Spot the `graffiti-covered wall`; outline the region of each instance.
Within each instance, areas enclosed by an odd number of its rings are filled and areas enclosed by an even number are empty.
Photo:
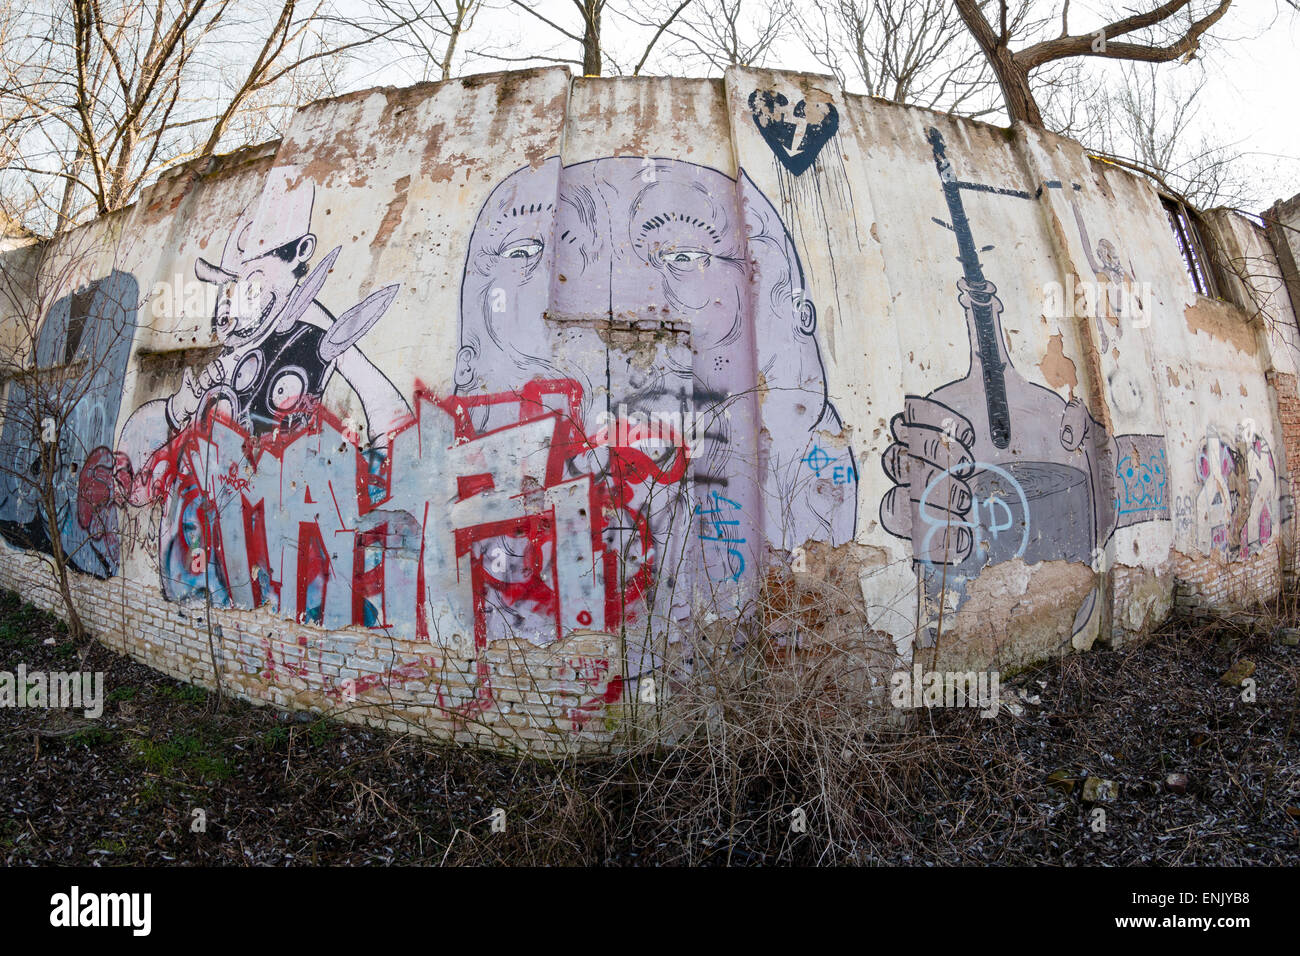
[[[735,644],[773,621],[771,594],[831,580],[851,593],[856,626],[883,649],[882,674],[927,646],[979,666],[1014,663],[1143,631],[1167,613],[1178,580],[1198,582],[1207,602],[1245,601],[1275,591],[1293,526],[1280,402],[1295,400],[1296,343],[1269,330],[1296,320],[1284,295],[1269,300],[1269,321],[1195,294],[1160,200],[1145,182],[1088,158],[1074,142],[845,95],[825,77],[735,69],[722,80],[578,79],[550,68],[354,94],[301,109],[283,140],[168,175],[132,207],[46,249],[40,268],[54,303],[35,343],[36,365],[94,369],[60,436],[59,524],[87,616],[106,641],[182,677],[283,706],[329,711],[461,739],[558,751],[612,740],[627,705],[698,674],[698,636]],[[51,546],[22,482],[11,482],[0,505],[1,578],[49,602],[50,583],[32,556]],[[0,441],[19,460],[42,438],[7,420]],[[1269,249],[1252,225],[1224,223],[1251,256]],[[1212,590],[1235,567],[1242,594]],[[818,641],[787,621],[792,647]]]

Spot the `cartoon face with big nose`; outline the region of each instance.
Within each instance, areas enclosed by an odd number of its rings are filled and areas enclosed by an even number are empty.
[[[464,396],[519,391],[540,380],[571,380],[581,386],[581,427],[590,438],[620,419],[682,421],[690,449],[693,499],[687,511],[704,572],[715,585],[739,581],[756,568],[767,543],[789,550],[813,538],[840,544],[852,537],[856,514],[856,471],[848,448],[840,448],[838,472],[821,446],[840,435],[841,423],[829,401],[816,337],[816,308],[803,291],[803,268],[777,212],[742,171],[739,181],[710,168],[675,160],[615,156],[562,166],[557,157],[503,179],[485,202],[473,230],[462,285],[460,342],[454,369],[455,392]],[[518,417],[508,404],[481,404],[473,411],[478,432],[504,427]],[[671,560],[664,548],[673,504],[649,505],[661,566]],[[572,461],[572,474],[599,472],[599,463]]]

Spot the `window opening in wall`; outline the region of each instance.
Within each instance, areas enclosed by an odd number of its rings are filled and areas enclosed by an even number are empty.
[[[1198,227],[1184,204],[1173,197],[1161,194],[1160,198],[1181,253],[1186,271],[1198,293],[1208,297],[1214,297],[1216,292],[1208,257]]]

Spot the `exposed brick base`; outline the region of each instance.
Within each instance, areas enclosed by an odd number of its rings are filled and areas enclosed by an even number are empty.
[[[1184,614],[1198,614],[1212,610],[1220,612],[1235,610],[1276,597],[1282,586],[1282,550],[1276,545],[1271,545],[1259,553],[1242,560],[1229,562],[1216,555],[1211,556],[1174,554],[1175,591],[1175,610]]]
[[[1267,380],[1275,395],[1284,448],[1284,458],[1287,476],[1291,480],[1300,475],[1300,394],[1297,390],[1297,380],[1293,375],[1271,371],[1267,373]],[[1287,572],[1297,571],[1297,537],[1300,533],[1295,519],[1283,527],[1287,529],[1284,542],[1284,564]]]
[[[211,646],[219,662],[223,691],[253,703],[318,713],[401,732],[415,732],[485,747],[557,754],[608,750],[614,739],[615,718],[623,710],[618,639],[607,634],[574,634],[552,649],[499,641],[486,651],[481,662],[437,655],[429,642],[397,639],[369,629],[326,630],[285,621],[266,610],[246,611],[167,603],[158,590],[120,576],[107,581],[73,574],[74,596],[85,626],[101,643],[178,679],[211,689],[215,687]],[[62,616],[62,601],[50,563],[37,555],[0,545],[0,583],[39,607]]]
[[[623,685],[619,638],[594,632],[574,634],[552,648],[537,648],[525,642],[497,642],[481,654],[481,660],[461,659],[425,641],[398,639],[364,628],[332,630],[288,622],[265,609],[250,611],[168,603],[157,588],[122,575],[107,581],[73,574],[74,595],[84,623],[100,642],[178,679],[214,689],[214,651],[224,692],[253,703],[329,715],[348,721],[501,750],[520,750],[543,755],[607,752],[615,746],[621,729],[647,711]],[[1111,571],[1112,641],[1121,641],[1151,630],[1174,608],[1182,613],[1231,610],[1274,597],[1282,584],[1281,548],[1276,543],[1244,560],[1228,562],[1218,556],[1175,554],[1158,568],[1118,566]],[[0,545],[0,583],[39,607],[61,614],[62,603],[50,565],[38,555]]]

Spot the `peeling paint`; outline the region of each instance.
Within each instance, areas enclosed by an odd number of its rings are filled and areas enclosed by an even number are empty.
[[[1074,363],[1064,353],[1062,334],[1055,334],[1048,339],[1048,350],[1039,366],[1049,386],[1055,389],[1068,387],[1070,396],[1073,397],[1075,388],[1079,385]]]
[[[1213,339],[1231,346],[1242,353],[1255,356],[1258,346],[1256,333],[1239,311],[1225,304],[1201,297],[1197,302],[1185,308],[1184,315],[1188,329],[1195,333],[1203,332]]]

